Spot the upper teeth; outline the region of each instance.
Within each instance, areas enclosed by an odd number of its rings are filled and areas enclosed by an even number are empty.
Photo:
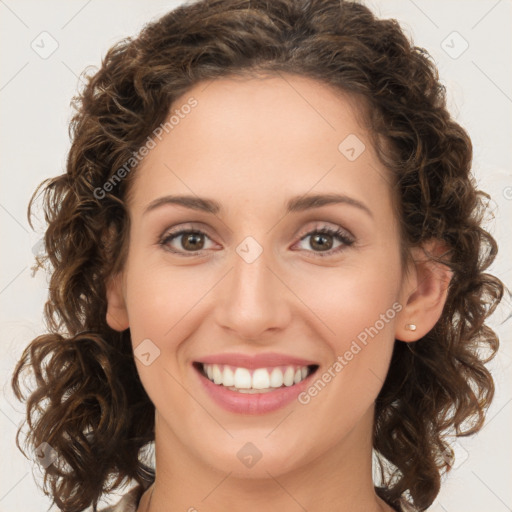
[[[208,364],[204,363],[203,366],[204,371],[210,380],[216,384],[239,389],[253,389],[260,390],[270,388],[278,388],[284,386],[291,386],[298,383],[307,377],[309,370],[307,366],[302,367],[292,366],[265,368],[259,368],[252,370],[241,367],[233,367],[228,365]]]

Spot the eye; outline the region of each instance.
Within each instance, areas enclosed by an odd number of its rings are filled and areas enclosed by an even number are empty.
[[[171,252],[178,254],[183,255],[183,252],[187,252],[192,253],[189,255],[194,255],[204,249],[204,241],[205,237],[209,239],[208,235],[202,231],[195,229],[196,230],[188,229],[183,229],[178,231],[165,234],[163,238],[159,242],[159,244]],[[184,251],[172,247],[171,243],[177,241],[177,239],[181,239],[181,242],[178,240],[179,245],[184,249]]]
[[[355,241],[354,237],[348,232],[340,228],[331,228],[327,226],[323,226],[309,232],[301,238],[299,242],[302,242],[308,238],[311,238],[309,245],[315,250],[311,251],[306,249],[308,252],[312,252],[315,256],[323,257],[332,255],[341,252],[347,247],[352,245]],[[210,237],[204,232],[198,229],[183,229],[172,232],[166,232],[158,242],[164,249],[180,256],[196,256],[202,251],[208,249],[205,245],[205,239],[210,240]],[[333,249],[333,239],[337,240],[340,245]],[[179,244],[181,247],[172,246],[173,242]]]
[[[322,227],[311,231],[301,238],[301,242],[310,237],[309,245],[316,250],[312,251],[315,256],[324,257],[339,253],[344,250],[347,246],[351,246],[355,241],[354,237],[346,231],[339,228],[335,229],[327,226]],[[341,243],[337,248],[333,249],[332,250],[333,244],[332,238]]]

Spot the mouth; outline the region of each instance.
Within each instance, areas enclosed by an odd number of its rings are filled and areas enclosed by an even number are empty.
[[[284,388],[291,388],[298,385],[307,379],[316,372],[319,366],[315,364],[307,365],[300,365],[294,364],[254,368],[239,367],[227,364],[216,364],[201,362],[194,362],[193,366],[201,375],[215,385],[232,392],[244,394],[262,394],[276,392]]]

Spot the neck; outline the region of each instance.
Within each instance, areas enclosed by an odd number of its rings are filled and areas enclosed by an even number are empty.
[[[363,424],[357,424],[338,446],[334,446],[328,453],[317,453],[309,462],[282,473],[265,470],[264,475],[257,478],[249,478],[245,475],[241,476],[232,471],[223,471],[207,464],[190,449],[183,445],[160,416],[156,415],[155,438],[156,479],[154,485],[145,492],[137,512],[172,512],[180,510],[218,512],[233,509],[233,505],[245,512],[258,512],[263,509],[267,512],[295,512],[301,508],[313,512],[329,510],[357,512],[372,512],[393,511],[374,492],[372,476],[372,455],[371,430],[373,410],[363,417]]]

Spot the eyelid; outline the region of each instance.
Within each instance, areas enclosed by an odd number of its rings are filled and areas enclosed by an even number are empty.
[[[208,227],[201,223],[195,222],[187,222],[185,223],[176,225],[176,226],[169,227],[162,231],[162,235],[159,236],[159,240],[173,234],[176,234],[183,231],[190,231],[199,232],[206,235],[211,239],[213,238],[210,235],[210,231]]]
[[[325,229],[336,231],[340,230],[345,233],[349,237],[355,240],[356,237],[346,228],[342,226],[337,224],[324,221],[314,221],[314,225],[309,227],[305,228],[299,232],[298,238],[301,239],[306,235],[310,235],[313,231]]]

